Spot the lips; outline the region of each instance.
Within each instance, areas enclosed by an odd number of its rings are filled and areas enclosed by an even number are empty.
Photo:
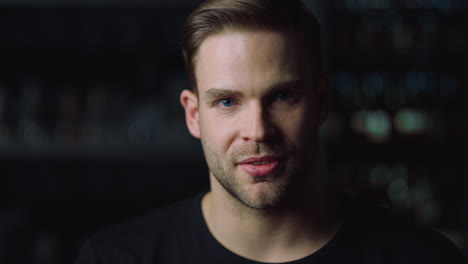
[[[271,156],[265,156],[261,157],[257,157],[249,158],[245,160],[238,164],[242,170],[243,170],[248,174],[254,177],[263,176],[272,174],[278,169],[279,165],[279,159],[275,157]]]

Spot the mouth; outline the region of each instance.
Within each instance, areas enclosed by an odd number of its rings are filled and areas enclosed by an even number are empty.
[[[245,172],[251,176],[256,177],[270,175],[274,173],[278,168],[280,164],[279,158],[271,156],[265,156],[261,157],[255,157],[249,158],[244,160],[238,164]]]

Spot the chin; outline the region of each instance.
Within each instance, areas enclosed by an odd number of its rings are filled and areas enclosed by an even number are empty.
[[[239,201],[248,207],[253,209],[260,210],[264,210],[273,208],[277,207],[283,200],[285,192],[283,186],[274,186],[274,184],[267,182],[261,182],[255,184],[236,197]]]

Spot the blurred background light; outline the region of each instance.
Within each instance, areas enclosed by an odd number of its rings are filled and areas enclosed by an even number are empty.
[[[439,11],[446,12],[450,11],[452,8],[452,0],[432,0],[432,1],[434,5]]]
[[[407,203],[409,196],[409,188],[406,179],[400,178],[398,178],[393,180],[390,184],[388,188],[388,196],[390,200],[394,203]]]
[[[367,111],[363,110],[359,110],[361,111],[354,112],[351,118],[351,126],[355,132],[360,133],[366,133],[365,126],[366,119],[367,115]]]
[[[435,92],[437,85],[436,77],[434,73],[425,71],[416,70],[412,70],[406,73],[405,80],[405,89],[408,94],[413,95],[422,95],[420,94]]]
[[[388,139],[391,134],[392,126],[390,116],[388,113],[382,110],[362,110],[354,113],[351,119],[351,125],[356,132],[366,134],[371,142],[378,143],[383,143]]]
[[[334,89],[340,97],[341,96],[352,96],[358,88],[358,82],[357,78],[353,74],[345,72],[340,72],[335,74],[333,85],[334,85]]]
[[[414,39],[412,30],[407,27],[403,26],[399,26],[401,27],[395,27],[393,30],[393,46],[396,51],[400,53],[407,53],[412,47],[414,42],[413,37]]]
[[[391,133],[391,125],[390,118],[387,112],[380,110],[375,111],[368,111],[365,122],[365,129],[368,135],[370,140],[377,143],[381,143],[387,140]]]
[[[374,187],[382,187],[386,186],[391,182],[392,178],[392,176],[391,171],[387,165],[383,164],[378,164],[376,165],[370,169],[369,175],[369,179],[368,180],[370,185]]]
[[[383,76],[379,74],[373,73],[364,76],[362,87],[362,89],[365,95],[370,96],[379,96],[383,95],[385,88],[385,82]]]
[[[421,110],[411,109],[402,109],[395,114],[394,121],[394,125],[396,129],[399,133],[406,134],[417,134],[424,133],[433,128],[434,123],[433,119],[430,114],[426,112]]]

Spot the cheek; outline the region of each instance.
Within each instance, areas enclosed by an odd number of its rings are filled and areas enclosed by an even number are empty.
[[[235,131],[236,126],[232,120],[217,116],[208,114],[200,118],[200,128],[203,139],[206,144],[209,144],[211,149],[217,152],[226,153],[229,149],[235,137],[236,132]]]
[[[304,133],[308,133],[308,130],[311,129],[310,125],[311,121],[306,112],[303,108],[299,108],[288,112],[279,114],[276,119],[277,128],[279,126],[283,134],[290,139],[288,140],[297,141],[304,137]]]

